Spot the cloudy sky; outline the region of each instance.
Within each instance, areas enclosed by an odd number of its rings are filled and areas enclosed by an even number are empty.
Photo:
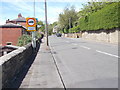
[[[0,10],[1,11],[0,14],[1,20],[0,24],[4,24],[7,19],[13,20],[11,19],[16,19],[19,13],[21,13],[23,17],[33,17],[34,15],[34,10],[33,6],[34,6],[33,2],[34,0],[14,0],[14,3],[13,0],[2,0],[2,2],[0,2],[0,7],[1,5]],[[69,7],[73,5],[75,6],[76,10],[77,11],[78,11],[82,8],[82,4],[83,4],[89,0],[63,0],[65,1],[59,0],[47,0],[48,17],[48,22],[50,23],[54,23],[52,22],[57,21],[59,13],[61,13],[65,7]],[[43,21],[45,20],[44,9],[45,11],[44,4],[44,0],[43,1],[41,0],[35,0],[35,13],[36,18],[39,18],[37,19]]]

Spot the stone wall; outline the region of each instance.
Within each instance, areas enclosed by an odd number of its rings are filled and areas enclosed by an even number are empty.
[[[82,33],[68,33],[70,34],[65,34],[62,36],[73,38],[81,38],[82,37]]]
[[[88,31],[83,31],[79,33],[69,34],[64,34],[65,37],[78,38],[83,38],[83,39],[95,41],[100,42],[105,42],[109,43],[118,44],[118,34],[120,31],[120,29],[118,28],[114,28],[116,29],[106,30],[102,30]]]
[[[16,75],[19,74],[19,73],[24,65],[29,61],[33,54],[37,53],[37,51],[36,53],[32,47],[32,44],[31,43],[23,47],[21,47],[16,50],[15,50],[8,54],[1,57],[0,58],[0,68],[1,66],[0,71],[1,71],[0,74],[0,79],[2,82],[2,87],[5,88],[8,86],[9,86],[10,82],[15,79]],[[36,52],[39,48],[38,47],[40,46],[40,42],[38,40],[37,42],[37,46],[36,50],[37,48]]]
[[[91,31],[86,31],[82,32],[82,38],[84,39],[96,41],[101,42],[105,42],[109,43],[118,44],[118,34],[120,31],[119,29],[112,29],[110,30],[105,30]]]

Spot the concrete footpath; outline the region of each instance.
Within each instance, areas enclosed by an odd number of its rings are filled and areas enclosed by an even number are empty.
[[[36,57],[36,58],[30,68],[27,74],[23,80],[21,85],[20,88],[63,88],[63,84],[62,83],[56,67],[51,53],[50,50],[51,49],[46,49],[45,44],[46,43],[42,43],[40,47],[39,51]]]

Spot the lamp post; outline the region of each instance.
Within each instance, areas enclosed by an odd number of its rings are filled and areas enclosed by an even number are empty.
[[[46,40],[46,45],[49,46],[48,41],[48,30],[47,17],[47,4],[46,0],[45,1],[45,28]]]

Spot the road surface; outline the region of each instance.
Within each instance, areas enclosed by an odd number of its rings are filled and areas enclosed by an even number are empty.
[[[83,40],[79,38],[79,39],[68,38],[62,37],[50,36],[49,38],[49,42],[52,54],[57,68],[58,68],[58,72],[62,81],[63,81],[63,85],[67,88],[117,88],[118,86],[118,49],[117,45],[110,44],[104,43],[95,42]]]
[[[44,39],[42,43],[35,59],[27,73],[22,81],[19,82],[21,83],[19,88],[61,88],[64,90],[64,88],[118,88],[118,50],[117,45],[101,43],[83,40],[79,38],[79,39],[68,38],[62,37],[50,36],[49,39],[49,47],[46,48]]]

